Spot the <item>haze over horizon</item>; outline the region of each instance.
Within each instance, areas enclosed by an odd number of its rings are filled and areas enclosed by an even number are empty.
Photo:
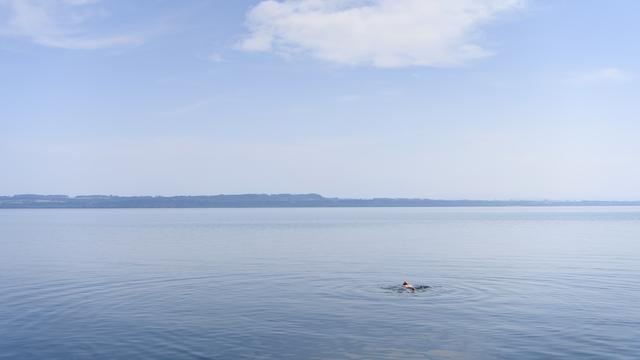
[[[640,2],[624,0],[613,3],[557,2],[506,0],[328,0],[270,1],[248,0],[144,0],[133,2],[101,0],[0,0],[0,123],[0,194],[55,194],[180,195],[270,193],[318,193],[328,197],[355,198],[391,197],[444,199],[609,200],[640,200],[638,80]]]

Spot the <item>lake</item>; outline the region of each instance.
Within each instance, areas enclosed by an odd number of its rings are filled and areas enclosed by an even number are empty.
[[[352,208],[232,209],[0,210],[0,359],[482,359],[637,359],[640,353],[640,207],[506,208]],[[405,279],[424,288],[412,294],[399,286]]]

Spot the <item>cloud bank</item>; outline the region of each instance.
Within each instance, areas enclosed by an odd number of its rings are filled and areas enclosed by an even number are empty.
[[[99,0],[0,0],[0,14],[5,13],[4,19],[0,19],[0,35],[27,38],[33,42],[43,46],[70,49],[92,49],[109,48],[141,44],[144,40],[140,34],[119,34],[99,35],[89,30],[88,22],[92,19],[99,17],[103,14],[98,5]]]
[[[479,29],[503,13],[521,7],[523,0],[290,0],[281,1],[267,0],[261,2],[249,11],[246,21],[250,34],[239,43],[239,48],[248,51],[272,51],[288,55],[304,53],[329,62],[354,65],[371,65],[379,67],[427,66],[443,67],[459,65],[467,61],[488,56],[492,53],[479,44]]]

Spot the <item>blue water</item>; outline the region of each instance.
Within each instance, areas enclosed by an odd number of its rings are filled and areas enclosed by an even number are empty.
[[[461,359],[638,359],[640,355],[640,207],[563,208],[402,208],[304,209],[165,209],[143,210],[0,210],[0,359]],[[404,279],[424,288],[412,294],[398,287]]]

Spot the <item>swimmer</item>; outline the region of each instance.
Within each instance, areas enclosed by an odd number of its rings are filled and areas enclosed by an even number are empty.
[[[415,292],[415,287],[409,283],[405,280],[402,285],[403,287],[404,288],[412,292]]]

